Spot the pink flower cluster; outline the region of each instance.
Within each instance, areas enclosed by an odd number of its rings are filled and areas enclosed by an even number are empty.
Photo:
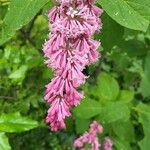
[[[92,37],[94,33],[99,31],[101,27],[101,20],[99,17],[103,11],[101,9],[94,5],[94,0],[57,0],[58,5],[49,10],[48,16],[49,18],[49,27],[50,29],[49,40],[45,42],[43,49],[45,56],[47,59],[46,64],[54,70],[56,76],[52,80],[47,86],[46,92],[45,99],[50,106],[46,120],[47,123],[50,124],[52,131],[56,131],[60,129],[65,129],[65,124],[64,119],[70,116],[70,108],[79,104],[81,99],[84,97],[82,92],[77,91],[77,89],[80,85],[84,83],[87,77],[82,72],[86,65],[88,65],[94,62],[99,58],[99,54],[97,50],[101,43],[93,40]]]
[[[101,144],[100,144],[97,136],[98,132],[100,135],[103,131],[103,127],[95,121],[90,125],[90,127],[89,131],[84,133],[84,134],[74,141],[74,147],[79,148],[81,150],[88,150],[86,149],[95,150],[100,150]],[[107,139],[106,137],[104,142],[103,149],[105,150],[112,150],[112,140],[111,142],[110,138],[107,137]],[[85,148],[86,144],[89,144],[90,146],[90,148]]]
[[[113,143],[112,142],[110,138],[108,137],[106,137],[104,143],[103,147],[104,145],[104,150],[112,150]]]

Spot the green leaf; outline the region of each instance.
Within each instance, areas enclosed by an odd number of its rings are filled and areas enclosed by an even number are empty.
[[[0,45],[1,45],[11,38],[15,33],[15,31],[21,28],[29,22],[36,14],[49,0],[22,0],[24,1],[16,0],[11,0],[11,1],[10,5],[8,9],[8,13],[6,15],[3,21],[1,33],[0,31]]]
[[[116,98],[120,101],[124,101],[122,102],[128,103],[133,100],[134,96],[134,91],[125,90],[121,90],[118,98]]]
[[[150,97],[150,82],[147,76],[144,74],[142,77],[142,79],[140,85],[139,90],[142,94],[144,97]]]
[[[127,2],[135,11],[139,12],[139,14],[149,21],[150,21],[150,4],[149,0],[142,0],[144,1],[138,0],[127,0]]]
[[[11,148],[9,144],[8,137],[4,134],[6,133],[0,132],[0,150],[11,150]]]
[[[128,142],[124,140],[122,140],[118,138],[114,138],[113,140],[114,144],[117,149],[118,150],[132,150],[129,142]]]
[[[119,87],[118,83],[113,77],[108,74],[104,73],[101,73],[99,77],[98,78],[98,92],[100,99],[101,100],[105,101],[110,100],[115,100],[117,97],[119,93]]]
[[[22,65],[19,69],[10,74],[9,77],[11,79],[18,79],[26,77],[25,76],[25,74],[27,70],[27,66],[26,65]]]
[[[104,107],[103,108],[98,118],[99,118],[100,121],[104,123],[111,123],[113,122],[122,120],[123,121],[127,121],[129,119],[130,115],[130,111],[128,107],[125,103],[121,102],[114,102],[112,103],[111,103]]]
[[[132,40],[125,41],[119,44],[119,46],[123,51],[127,52],[127,53],[130,57],[141,56],[146,54],[148,50],[144,42],[134,39],[130,39]]]
[[[124,26],[131,29],[145,31],[147,30],[149,23],[150,11],[150,5],[149,0],[142,0],[144,1],[138,0],[116,0],[112,2],[111,0],[98,0],[99,5],[100,4],[110,17],[112,17],[115,21]]]
[[[135,138],[134,129],[132,122],[129,120],[125,122],[118,122],[120,123],[117,122],[113,123],[112,126],[114,132],[116,136],[120,139],[124,141],[131,142],[133,142]]]
[[[141,148],[141,150],[149,150],[150,146],[150,141],[149,143],[150,135],[150,106],[148,105],[142,104],[142,103],[138,105],[137,109],[139,117],[139,122],[143,125],[144,135],[145,135],[143,140],[139,142],[139,144]]]
[[[21,113],[16,112],[18,113],[4,114],[3,113],[0,117],[0,131],[5,132],[16,132],[27,131],[34,128],[38,127],[38,122],[30,119],[26,117],[23,117],[19,114]]]
[[[7,5],[2,5],[0,8],[0,21],[3,20],[4,17],[7,11]],[[1,23],[0,26],[1,28]]]
[[[144,97],[150,97],[150,89],[149,91],[150,87],[150,53],[148,53],[145,59],[144,69],[144,73],[142,75],[142,79],[140,85],[139,91],[141,92]]]
[[[111,50],[111,48],[119,43],[122,39],[124,32],[124,28],[117,23],[113,20],[106,14],[105,13],[102,17],[103,24],[102,33],[98,34],[100,35],[100,38],[102,43],[102,47],[107,51]]]
[[[100,103],[94,100],[90,100],[86,99],[81,102],[81,103],[78,107],[74,108],[74,112],[77,117],[87,119],[91,118],[95,116],[100,113],[102,108],[101,107]]]
[[[73,118],[69,117],[71,118],[67,118],[65,119],[66,127],[66,131],[70,133],[74,132],[74,122]]]
[[[116,70],[118,72],[125,72],[125,68],[126,68],[131,64],[130,59],[126,53],[121,50],[118,49],[118,47],[114,47],[112,50],[111,54],[108,59],[113,62],[113,70]]]
[[[147,77],[150,82],[150,53],[148,53],[145,60],[144,70]]]
[[[83,133],[88,130],[90,122],[90,120],[88,119],[84,119],[78,118],[76,117],[75,123],[76,127],[76,131],[78,135],[79,134]]]

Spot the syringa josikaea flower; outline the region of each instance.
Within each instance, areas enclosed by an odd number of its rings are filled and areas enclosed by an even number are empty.
[[[74,147],[79,149],[82,150],[100,150],[102,148],[104,150],[112,150],[113,143],[112,142],[110,138],[108,137],[106,137],[103,145],[101,145],[98,138],[98,134],[101,134],[103,132],[103,128],[102,125],[95,121],[94,120],[92,124],[91,124],[88,132],[86,132],[81,136],[74,141]],[[88,148],[86,148],[87,143],[90,147]]]
[[[71,116],[69,109],[79,104],[81,100],[84,97],[83,92],[79,92],[77,89],[81,84],[85,83],[87,76],[83,74],[83,70],[85,66],[90,64],[96,61],[101,55],[97,52],[98,47],[100,46],[100,42],[93,40],[92,37],[94,33],[99,31],[102,25],[100,17],[102,13],[102,10],[96,6],[94,0],[56,0],[57,6],[53,7],[48,13],[50,33],[49,34],[49,39],[45,43],[43,47],[44,54],[47,59],[45,62],[48,66],[52,68],[54,72],[54,77],[50,83],[46,87],[46,92],[45,99],[50,107],[48,111],[48,114],[46,118],[46,122],[50,125],[52,131],[55,131],[66,128],[64,120],[67,117]]]

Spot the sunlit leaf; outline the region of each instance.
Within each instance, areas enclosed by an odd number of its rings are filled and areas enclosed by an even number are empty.
[[[117,97],[119,93],[119,86],[117,81],[110,75],[105,73],[101,73],[99,77],[98,78],[98,85],[97,89],[98,87],[97,91],[98,93],[97,92],[98,96],[99,94],[100,100],[108,101],[106,100],[115,100]]]
[[[9,144],[8,137],[4,134],[6,133],[0,132],[0,150],[11,150],[11,148]]]
[[[122,101],[128,103],[132,101],[134,97],[134,91],[125,90],[121,90],[119,95],[117,99],[120,101]]]
[[[110,123],[121,120],[126,121],[129,119],[130,115],[130,111],[128,107],[125,103],[121,102],[115,102],[111,103],[104,107],[103,108],[98,118],[100,118],[98,119],[104,123]]]
[[[35,121],[31,119],[30,119],[27,117],[23,117],[19,114],[21,113],[16,112],[18,113],[4,114],[3,113],[0,117],[0,131],[7,132],[16,132],[27,131],[34,128],[38,127],[38,125],[37,121]]]
[[[94,100],[85,99],[83,100],[82,100],[81,104],[77,107],[75,107],[74,111],[75,115],[81,118],[87,119],[92,117],[100,113],[102,108],[101,107],[100,103]]]

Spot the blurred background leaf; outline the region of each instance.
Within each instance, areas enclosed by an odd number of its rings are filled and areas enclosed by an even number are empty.
[[[21,113],[16,112],[18,113],[6,114],[2,114],[0,117],[0,131],[5,132],[18,132],[25,131],[38,127],[38,122],[30,119],[26,117],[23,117],[19,114]]]
[[[139,115],[139,119],[140,123],[142,123],[145,137],[144,135],[144,137],[139,143],[140,146],[142,150],[148,150],[150,146],[149,137],[150,139],[150,127],[149,129],[150,125],[150,106],[148,105],[142,104],[142,103],[138,105],[137,110]]]
[[[9,144],[8,137],[4,134],[6,133],[0,132],[0,150],[11,150],[11,148]]]

